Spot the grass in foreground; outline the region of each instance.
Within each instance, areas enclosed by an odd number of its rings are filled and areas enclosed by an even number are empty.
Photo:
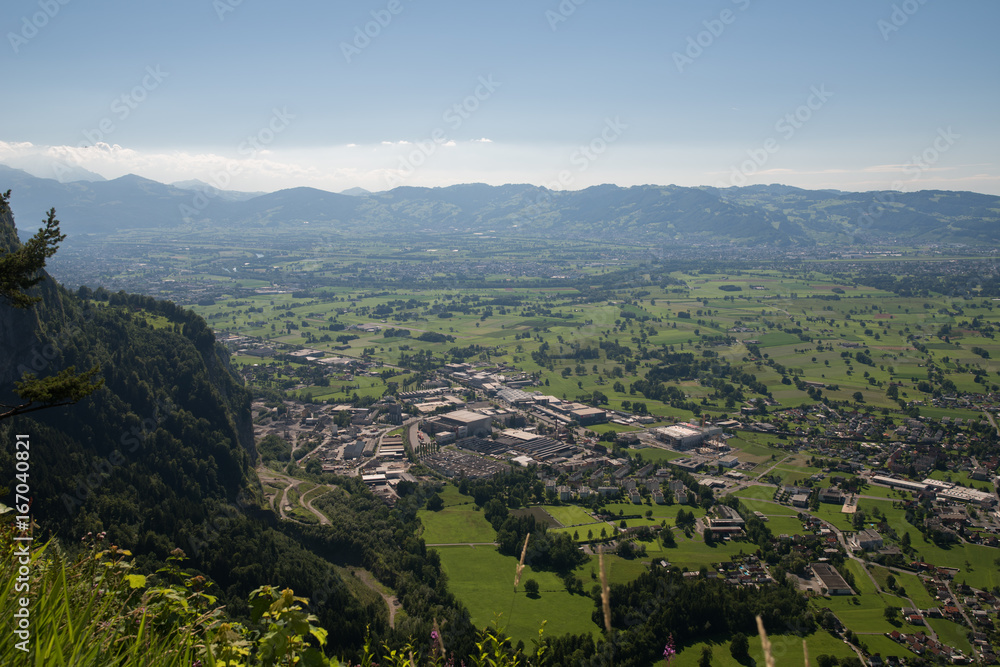
[[[212,584],[203,577],[178,568],[184,553],[176,549],[167,566],[148,578],[131,572],[130,552],[103,543],[103,532],[78,557],[68,558],[56,542],[30,548],[23,563],[20,546],[9,523],[0,528],[0,549],[5,557],[0,565],[0,610],[7,618],[16,619],[24,591],[16,588],[21,566],[26,567],[30,595],[29,618],[21,632],[8,632],[0,642],[0,665],[52,665],[140,667],[275,667],[282,665],[341,667],[347,664],[323,654],[328,631],[318,625],[318,619],[306,610],[307,599],[265,585],[250,594],[250,621],[246,626],[230,621],[207,590]],[[445,647],[435,636],[424,646],[407,645],[404,649],[376,648],[365,642],[360,667],[378,664],[394,667],[446,664]],[[470,665],[501,667],[531,664],[531,659],[513,648],[500,632],[488,629],[480,632],[476,653],[468,657]]]

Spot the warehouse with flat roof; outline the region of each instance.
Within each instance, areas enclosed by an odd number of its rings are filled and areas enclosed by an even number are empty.
[[[826,563],[821,563],[817,562],[810,565],[813,572],[830,595],[853,595],[854,592],[837,570],[836,568]]]
[[[482,437],[487,437],[491,434],[492,426],[492,417],[467,410],[459,410],[443,414],[438,417],[439,423],[447,429],[455,432],[459,438],[471,436]]]
[[[926,483],[914,482],[909,480],[878,475],[874,475],[871,479],[873,483],[918,493],[925,491],[929,488]]]
[[[582,426],[605,423],[608,421],[606,411],[598,408],[585,407],[585,408],[570,411],[570,416],[578,422]]]

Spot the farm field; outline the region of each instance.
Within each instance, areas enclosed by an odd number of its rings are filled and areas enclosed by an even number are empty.
[[[568,633],[597,633],[600,628],[589,619],[595,602],[588,596],[570,595],[558,576],[550,572],[536,572],[529,565],[524,571],[521,585],[516,593],[512,589],[518,560],[514,557],[502,556],[493,547],[440,547],[436,549],[440,556],[443,570],[449,579],[449,588],[469,609],[474,623],[479,627],[489,626],[495,621],[516,641],[520,640],[529,645],[544,621],[546,634],[558,635]],[[533,600],[524,593],[523,583],[528,579],[536,579],[540,588],[539,598]]]
[[[896,625],[884,619],[884,607],[889,606],[903,607],[907,605],[905,600],[892,596],[881,594],[860,594],[855,596],[833,596],[829,598],[818,598],[813,600],[813,604],[818,608],[827,608],[834,612],[847,627],[857,632],[872,632],[883,633],[895,630],[908,633],[921,631],[921,627],[903,623]],[[854,597],[858,600],[858,605],[853,602]]]
[[[743,504],[751,511],[759,511],[770,517],[796,517],[800,510],[789,505],[784,505],[768,500],[760,500],[738,496]]]
[[[866,496],[888,499],[908,500],[913,496],[909,492],[893,489],[886,487],[871,484],[864,487],[859,494],[863,502]]]
[[[690,538],[686,538],[682,535],[676,536],[677,548],[665,548],[658,542],[646,543],[647,551],[650,558],[666,560],[675,566],[692,570],[697,570],[703,567],[710,567],[715,563],[731,560],[734,555],[752,553],[756,550],[756,545],[744,542],[717,542],[711,546],[706,545],[700,535],[695,534]]]
[[[674,525],[679,511],[692,512],[696,518],[704,517],[706,513],[702,508],[679,504],[669,505],[637,505],[626,502],[609,502],[604,505],[604,510],[613,515],[638,515],[642,518],[634,519],[626,519],[626,525],[631,527],[658,523],[662,520],[667,520],[668,524]],[[646,511],[651,512],[651,521],[645,517]]]
[[[761,433],[742,432],[727,441],[728,445],[737,451],[733,452],[742,460],[760,462],[771,461],[773,456],[777,460],[782,459],[787,453],[773,446],[776,443],[781,442],[778,437]]]
[[[446,508],[436,512],[427,510],[419,510],[418,517],[425,528],[421,536],[427,544],[479,543],[492,542],[496,539],[496,532],[486,520],[481,512],[476,512],[460,507]]]
[[[402,367],[396,378],[332,378],[326,386],[307,385],[294,389],[319,401],[382,395],[389,381],[404,385],[414,358],[425,353],[446,361],[464,348],[475,351],[470,360],[500,359],[526,373],[539,373],[546,392],[568,400],[600,394],[608,407],[628,411],[637,400],[651,414],[670,419],[731,416],[736,408],[713,389],[696,382],[676,381],[686,400],[662,400],[628,391],[646,372],[602,352],[583,365],[565,356],[568,349],[613,342],[672,347],[671,353],[707,353],[709,337],[723,337],[725,345],[712,348],[718,358],[756,376],[784,407],[813,404],[817,397],[794,383],[785,383],[789,374],[826,385],[823,396],[875,410],[900,408],[885,392],[889,382],[897,382],[900,399],[928,397],[918,384],[927,379],[928,362],[950,371],[941,381],[961,392],[982,390],[967,369],[979,368],[993,375],[1000,369],[1000,343],[960,325],[963,318],[1000,322],[993,303],[987,299],[966,299],[963,316],[951,314],[952,301],[938,297],[910,299],[815,272],[807,280],[792,270],[756,270],[735,279],[724,273],[670,271],[668,285],[650,284],[639,298],[587,300],[579,286],[539,287],[538,281],[517,280],[506,286],[443,288],[432,280],[405,288],[398,284],[379,293],[344,286],[266,294],[246,293],[265,284],[202,272],[193,276],[232,293],[215,298],[213,305],[193,305],[215,328],[321,351],[328,356],[371,357],[390,367]],[[762,463],[781,455],[782,436],[742,433],[730,442],[741,460]],[[337,260],[320,255],[287,263],[284,268],[318,276],[333,276],[345,255],[336,252]],[[237,358],[289,389],[292,377],[282,374],[274,361],[242,356]],[[768,356],[766,365],[749,359],[750,347]],[[930,406],[917,407],[929,416],[945,416],[949,412]],[[581,273],[581,280],[600,280],[601,270]],[[615,425],[601,425],[596,432],[633,430]],[[406,336],[385,337],[383,329],[405,330]],[[919,349],[912,345],[911,335],[925,337]],[[741,288],[736,293],[719,290],[723,284]],[[775,472],[793,477],[800,470],[782,469]],[[446,279],[448,264],[440,260],[441,277]],[[950,327],[952,333],[947,344],[940,335]],[[980,417],[973,411],[962,411],[963,418]],[[751,291],[750,284],[767,286],[763,291]],[[453,260],[466,256],[461,248]]]
[[[961,649],[966,655],[970,655],[971,646],[968,640],[967,635],[968,630],[965,626],[946,619],[928,619],[927,621],[930,625],[938,634],[940,641],[951,646]]]
[[[680,667],[694,667],[699,664],[703,647],[712,649],[712,667],[745,667],[731,656],[728,639],[721,639],[714,642],[699,642],[684,648],[677,655],[671,664]],[[840,658],[852,657],[856,654],[841,640],[824,631],[819,631],[805,637],[809,652],[810,664],[814,664],[818,655],[828,655]],[[772,652],[778,665],[804,665],[802,644],[803,638],[795,635],[773,634],[769,633],[768,637],[772,644]],[[747,633],[750,647],[750,655],[756,665],[761,665],[765,663],[759,637],[754,633]]]
[[[905,590],[906,596],[911,599],[918,609],[925,609],[937,606],[938,602],[927,592],[923,583],[917,575],[903,572],[891,572],[885,568],[875,565],[870,565],[869,570],[883,589],[887,589],[887,579],[890,574],[895,577],[897,586]]]
[[[793,535],[802,535],[812,533],[804,528],[802,523],[797,517],[777,516],[771,516],[766,524],[773,534],[777,536],[782,534]]]
[[[864,439],[893,438],[896,427],[915,417],[981,419],[980,411],[942,407],[941,396],[994,390],[1000,367],[1000,340],[991,337],[1000,324],[1000,308],[981,294],[901,296],[887,290],[885,278],[866,285],[866,268],[856,263],[803,261],[803,266],[741,270],[654,263],[635,271],[613,264],[546,265],[533,277],[493,265],[471,280],[470,263],[487,262],[472,243],[455,243],[455,254],[436,241],[404,250],[384,243],[356,252],[338,249],[328,258],[314,251],[272,264],[295,274],[302,288],[271,294],[247,293],[270,281],[225,282],[202,265],[190,274],[227,290],[210,305],[195,306],[216,330],[257,337],[279,352],[269,359],[242,354],[233,360],[261,387],[317,402],[369,404],[385,395],[421,388],[444,363],[468,363],[480,369],[502,364],[503,375],[521,377],[525,390],[635,415],[653,415],[652,427],[677,422],[751,417],[772,424],[769,434],[736,428],[726,440],[751,485],[734,490],[749,510],[764,513],[773,534],[804,535],[797,508],[771,502],[775,489],[765,483],[829,486],[837,464],[815,461],[825,436],[847,449]],[[529,572],[543,587],[538,601],[511,593],[514,561],[486,547],[438,547],[452,589],[482,626],[502,612],[515,637],[530,642],[544,618],[547,633],[600,631],[590,619],[593,601],[568,594],[552,573]],[[955,580],[982,587],[1000,585],[995,549],[961,544],[946,549],[925,541],[892,503],[910,495],[871,485],[861,491],[859,505],[873,527],[876,508],[898,532],[907,532],[919,558],[961,570]],[[700,506],[606,503],[613,518],[604,524],[576,505],[539,505],[513,511],[530,514],[580,541],[617,527],[674,525],[680,510],[706,516]],[[727,542],[705,545],[701,533],[673,529],[678,547],[667,549],[658,541],[642,543],[646,556],[633,559],[605,556],[611,581],[624,584],[661,560],[693,571],[756,549],[756,544]],[[418,511],[428,544],[494,542],[494,530],[450,484],[441,494],[445,507],[440,512]],[[897,628],[882,616],[886,605],[907,606],[908,600],[876,591],[862,567],[851,560],[844,566],[854,577],[859,605],[848,597],[815,601],[831,608],[855,631],[883,632]],[[575,433],[600,439],[611,457],[663,465],[686,454],[653,447],[612,446],[613,434],[646,431],[637,425],[601,424]],[[293,347],[320,351],[321,355],[371,362],[368,372],[320,374],[282,354]],[[406,282],[335,284],[339,271],[388,276],[407,255],[420,255],[429,270]],[[820,632],[810,638],[810,654],[854,655],[841,641]],[[896,581],[918,607],[931,601],[916,575],[896,574]],[[860,438],[845,432],[851,419],[882,415],[892,421]],[[839,505],[824,504],[812,513],[845,531],[854,529]],[[713,646],[713,665],[735,665],[724,642]],[[487,393],[455,386],[451,390],[463,401],[490,400]],[[595,581],[596,558],[576,571],[588,590]],[[968,473],[931,470],[929,476],[969,484]],[[884,655],[895,647],[882,636],[864,636]],[[696,664],[698,645],[684,649],[676,664]],[[816,406],[823,399],[831,408],[796,417],[794,408]],[[785,653],[798,664],[802,648],[791,638]],[[874,567],[871,574],[885,587],[889,571]],[[551,247],[543,244],[538,257],[554,257]],[[312,274],[330,284],[309,284]],[[546,276],[573,276],[556,282]],[[808,437],[814,444],[798,452]]]
[[[943,548],[928,542],[924,542],[922,537],[914,528],[908,528],[912,542],[920,559],[945,567],[960,569],[954,580],[960,582],[964,581],[970,585],[979,588],[990,588],[1000,585],[1000,570],[995,561],[999,553],[997,549],[973,544],[954,545],[949,548]]]
[[[643,563],[644,559],[626,559],[613,554],[603,556],[609,584],[624,584],[632,581],[647,570],[648,566]],[[576,569],[575,574],[584,581],[584,589],[589,590],[594,584],[599,584],[598,565],[598,558],[592,557],[589,562]]]
[[[633,458],[637,456],[641,456],[642,460],[647,463],[654,462],[665,462],[684,457],[684,454],[654,447],[649,447],[640,449],[632,449],[628,450],[629,456]]]
[[[551,528],[550,532],[566,533],[572,536],[576,535],[575,539],[581,542],[585,542],[600,537],[602,529],[608,534],[611,534],[612,528],[607,522],[595,522],[571,527],[559,528]]]
[[[541,507],[564,527],[576,526],[595,522],[594,517],[588,512],[576,505],[564,505],[558,506],[546,505]]]
[[[883,659],[891,656],[895,656],[899,658],[914,658],[917,656],[904,646],[881,634],[862,634],[858,637],[866,646],[869,652],[873,654],[879,653]]]
[[[776,488],[772,486],[756,485],[752,485],[741,489],[734,494],[741,498],[747,498],[758,499],[768,501],[772,500],[776,492]]]
[[[809,511],[810,514],[830,523],[843,531],[854,530],[849,515],[842,513],[840,505],[824,504],[820,504],[818,509]]]
[[[467,496],[460,493],[457,486],[449,483],[444,485],[439,493],[442,499],[444,508],[448,509],[463,506],[470,510],[473,508],[473,500]]]

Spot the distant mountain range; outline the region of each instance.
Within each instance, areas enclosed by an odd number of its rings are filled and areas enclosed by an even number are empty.
[[[303,187],[263,194],[221,191],[197,180],[168,185],[133,175],[105,181],[64,182],[35,177],[22,170],[0,165],[0,190],[12,189],[11,206],[23,230],[34,229],[49,208],[55,207],[67,234],[101,234],[124,229],[159,228],[260,228],[308,222],[313,226],[354,236],[374,236],[407,233],[453,233],[488,232],[495,235],[677,244],[731,243],[753,245],[790,246],[894,239],[902,243],[1000,243],[1000,197],[978,193],[934,190],[911,192],[876,191],[859,193],[830,190],[807,190],[781,185],[761,185],[738,188],[600,185],[577,191],[554,191],[530,185],[465,184],[438,188],[401,187],[373,194],[356,187],[341,194]]]
[[[211,197],[216,197],[230,201],[244,201],[265,194],[264,192],[245,192],[230,190],[222,190],[198,179],[190,179],[188,180],[175,182],[170,184],[172,187],[184,190],[191,190],[204,193]]]

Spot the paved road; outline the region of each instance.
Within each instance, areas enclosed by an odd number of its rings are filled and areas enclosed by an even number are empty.
[[[316,499],[333,491],[332,487],[318,494],[314,495],[307,500],[304,499],[304,496],[313,491],[311,490],[300,497],[300,501],[306,509],[313,513],[318,519],[321,525],[330,525],[330,521],[325,514],[315,509],[312,504]],[[324,487],[316,487],[320,489]]]
[[[870,579],[876,591],[880,593],[885,592],[879,585],[871,573],[865,565],[865,561],[855,556],[852,549],[848,546],[842,531],[834,525],[824,520],[823,525],[829,528],[837,537],[840,543],[844,548],[849,558],[859,563],[860,567]],[[930,625],[925,622],[925,627],[932,638],[937,639],[936,633]],[[905,597],[912,608],[918,608],[909,597]],[[868,664],[861,655],[857,648],[852,646],[862,660],[863,664]],[[886,594],[896,595],[890,591]],[[887,568],[894,571],[897,568]]]
[[[996,430],[997,434],[1000,435],[1000,427],[998,427],[994,419],[993,415],[989,412],[984,410],[984,414],[985,414],[992,427]]]
[[[407,430],[407,437],[410,449],[414,457],[416,457],[419,445],[419,441],[418,430],[419,422],[416,421],[411,424]]]
[[[776,461],[772,466],[762,473],[757,476],[758,480],[771,472],[775,468],[782,463],[791,457],[791,455],[787,455],[781,459]]]
[[[285,520],[298,521],[295,518],[286,514],[285,508],[288,504],[288,493],[293,488],[298,489],[302,481],[260,466],[257,470],[258,476],[262,482],[282,483],[286,485],[281,493],[276,495],[271,501],[271,506],[273,510],[277,511],[280,517]],[[314,515],[322,525],[327,525],[331,522],[324,514],[313,507],[312,502],[317,498],[338,488],[337,485],[318,485],[317,489],[326,487],[326,491],[312,497],[307,502],[303,498],[304,493],[299,495],[299,504]],[[275,502],[280,496],[280,501]]]
[[[958,608],[968,628],[976,628],[977,626],[973,624],[966,613],[964,603],[960,602],[959,599],[952,590],[949,580],[946,578],[942,578],[945,586],[953,601],[954,606]],[[975,645],[973,645],[972,652],[972,658],[975,659],[976,655]]]

